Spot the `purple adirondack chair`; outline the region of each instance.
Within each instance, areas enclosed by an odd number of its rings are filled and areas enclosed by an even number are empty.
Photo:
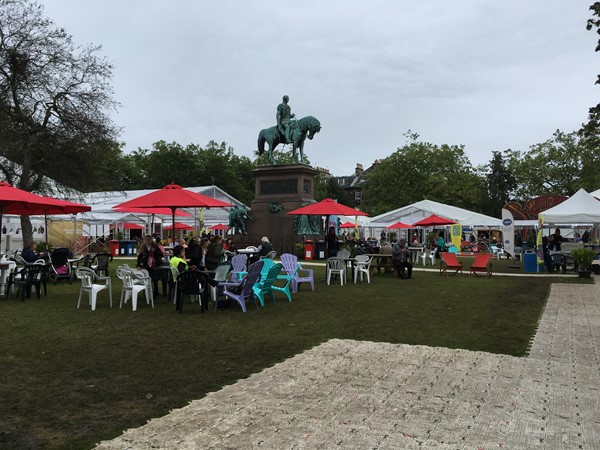
[[[236,301],[240,304],[243,312],[246,312],[245,300],[252,297],[254,294],[253,288],[257,281],[259,281],[261,276],[261,272],[264,262],[260,260],[248,266],[248,272],[240,282],[235,286],[241,286],[241,292],[233,292],[234,286],[230,285],[233,284],[228,282],[223,293],[226,297]]]
[[[242,279],[242,274],[246,272],[246,268],[248,257],[246,254],[239,254],[235,256],[231,259],[232,268],[230,274],[230,281],[234,281]]]
[[[297,292],[299,283],[310,282],[312,290],[314,291],[314,278],[312,269],[305,269],[299,264],[296,256],[288,253],[283,253],[280,258],[283,266],[283,271],[285,271],[288,277],[292,276],[292,292]],[[284,279],[285,275],[280,275],[279,278]]]

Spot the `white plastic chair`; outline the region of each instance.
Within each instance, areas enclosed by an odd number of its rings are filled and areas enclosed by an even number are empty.
[[[215,270],[214,280],[219,282],[223,282],[227,280],[228,273],[231,269],[231,265],[227,264],[220,264]],[[211,296],[216,308],[216,304],[218,297],[218,292],[219,286],[211,286]]]
[[[137,311],[137,297],[140,291],[145,291],[147,296],[149,296],[145,282],[138,277],[131,268],[125,266],[117,267],[117,277],[122,280],[123,284],[120,301],[120,309],[125,302],[125,305],[131,296],[132,302],[132,310]],[[147,297],[147,302],[149,302],[152,297]],[[154,304],[152,301],[152,305],[154,308]]]
[[[363,277],[365,274],[369,284],[370,282],[370,267],[372,259],[365,255],[357,255],[355,259],[356,259],[356,263],[354,269],[354,283],[356,284],[359,273],[361,282],[363,281]]]
[[[420,253],[420,255],[419,255],[422,261],[422,265],[425,266],[426,266],[426,262],[429,256],[429,255],[425,249],[423,249]]]
[[[350,252],[349,250],[345,249],[340,249],[342,250],[338,250],[336,257],[336,258],[345,259],[350,258],[351,253]]]
[[[430,258],[432,267],[434,264],[435,266],[436,258],[436,249],[432,249],[428,256]]]
[[[92,269],[84,267],[80,267],[76,269],[76,275],[81,281],[81,287],[77,305],[77,309],[79,309],[82,296],[83,296],[83,292],[88,292],[89,298],[89,303],[93,312],[96,309],[97,297],[98,292],[108,288],[110,307],[112,307],[112,296],[111,281],[110,277],[99,277]],[[95,281],[103,281],[103,284],[95,283]]]
[[[505,249],[494,246],[492,249],[493,254],[498,260],[501,259],[501,256],[504,255],[504,250]]]
[[[154,309],[154,303],[153,299],[154,295],[152,283],[152,280],[149,273],[146,269],[131,269],[135,276],[134,282],[137,284],[143,284],[145,288],[145,294],[147,303],[151,303]]]
[[[331,275],[339,275],[342,287],[346,278],[346,264],[344,260],[339,258],[329,258],[327,261],[327,284],[330,285]]]

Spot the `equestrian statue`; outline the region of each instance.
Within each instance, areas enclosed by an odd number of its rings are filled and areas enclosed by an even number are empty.
[[[277,125],[260,131],[258,138],[258,151],[261,156],[265,150],[265,143],[268,143],[268,159],[270,164],[276,164],[273,153],[278,144],[292,144],[292,158],[296,161],[296,151],[298,150],[300,163],[304,163],[304,157],[303,148],[306,137],[312,140],[316,133],[322,129],[320,123],[316,118],[309,116],[296,120],[295,115],[291,113],[291,109],[288,104],[289,96],[285,95],[282,103],[278,105],[276,117],[277,121]]]

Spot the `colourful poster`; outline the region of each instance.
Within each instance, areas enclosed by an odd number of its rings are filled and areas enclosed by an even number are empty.
[[[451,225],[451,236],[452,244],[453,246],[457,247],[458,251],[461,251],[462,239],[462,225],[457,223],[458,224],[455,224]]]

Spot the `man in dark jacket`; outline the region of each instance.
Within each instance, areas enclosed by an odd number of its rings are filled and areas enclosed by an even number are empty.
[[[396,269],[398,279],[399,278],[407,278],[412,279],[412,272],[413,266],[410,260],[410,252],[408,249],[408,243],[402,244],[400,240],[393,245],[392,251],[392,257],[393,263]]]

